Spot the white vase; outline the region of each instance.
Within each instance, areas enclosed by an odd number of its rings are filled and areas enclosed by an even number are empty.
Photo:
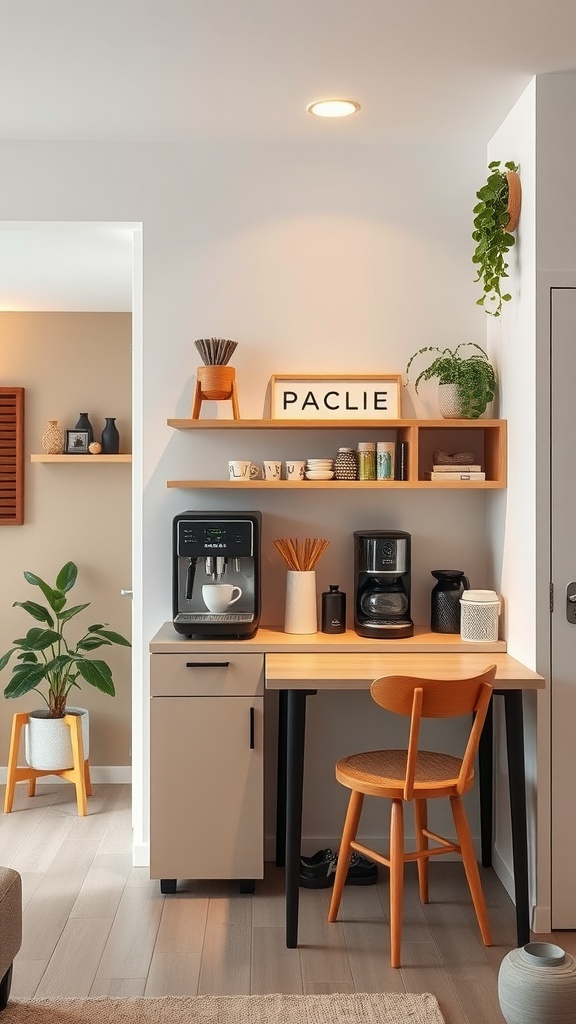
[[[498,996],[501,1010],[507,1024],[573,1024],[576,1019],[576,962],[573,957],[554,944],[535,942],[513,950],[506,955],[501,964],[498,977]]]
[[[70,728],[63,719],[48,718],[48,709],[39,709],[29,712],[29,722],[25,727],[25,754],[28,765],[32,768],[45,771],[71,769],[74,765],[70,734]],[[89,715],[86,709],[71,707],[66,708],[67,713],[81,716],[84,759],[89,757]]]
[[[453,383],[438,384],[438,401],[440,414],[444,418],[462,418],[461,402],[458,385]]]
[[[285,622],[284,632],[294,634],[309,634],[316,633],[318,628],[317,613],[316,578],[316,571],[300,571],[288,570],[286,584]]]

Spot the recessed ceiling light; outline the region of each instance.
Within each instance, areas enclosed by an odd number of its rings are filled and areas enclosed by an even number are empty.
[[[345,117],[354,113],[360,110],[360,104],[352,100],[344,99],[328,99],[326,100],[314,101],[307,106],[307,111],[315,116],[331,118]]]

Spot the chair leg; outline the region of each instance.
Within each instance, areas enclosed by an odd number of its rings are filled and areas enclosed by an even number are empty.
[[[450,798],[454,821],[461,850],[466,875],[484,946],[492,946],[491,930],[488,919],[486,906],[469,826],[461,797],[455,796]]]
[[[415,820],[417,843],[417,848],[419,851],[428,849],[429,845],[428,838],[422,833],[427,827],[427,800],[414,800],[414,806]],[[424,905],[429,902],[429,857],[423,857],[418,859],[417,864],[420,900]]]
[[[350,861],[350,842],[355,839],[363,804],[364,794],[352,789],[350,797],[342,834],[328,917],[328,922],[334,922],[337,917],[344,885]]]
[[[404,859],[404,842],[403,801],[396,799],[392,801],[390,831],[390,922],[391,944],[391,967],[396,968],[401,967],[401,943],[403,904]]]

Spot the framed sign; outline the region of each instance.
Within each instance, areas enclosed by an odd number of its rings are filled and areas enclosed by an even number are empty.
[[[272,375],[271,380],[271,418],[279,420],[367,420],[388,419],[395,420],[401,418],[400,399],[402,378],[400,374],[366,375]]]

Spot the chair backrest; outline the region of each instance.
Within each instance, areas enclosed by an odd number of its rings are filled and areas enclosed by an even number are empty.
[[[404,798],[408,800],[412,799],[421,720],[425,718],[447,718],[460,717],[470,714],[474,716],[464,753],[456,791],[462,794],[471,771],[491,697],[496,670],[496,665],[491,665],[482,673],[473,677],[454,679],[437,679],[395,675],[379,677],[371,685],[371,696],[378,705],[393,713],[410,717],[410,724]]]

